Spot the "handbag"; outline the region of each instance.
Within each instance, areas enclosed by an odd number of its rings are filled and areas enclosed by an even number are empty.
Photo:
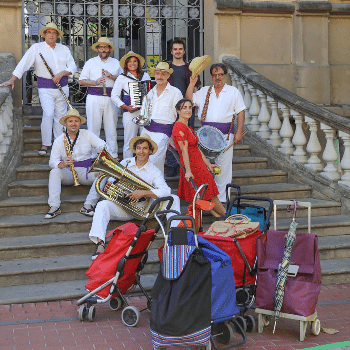
[[[205,235],[217,236],[224,237],[240,237],[240,238],[248,236],[250,234],[254,233],[259,230],[260,225],[259,222],[251,222],[249,218],[245,215],[239,214],[229,216],[225,221],[217,221],[213,222],[209,228],[204,234]]]

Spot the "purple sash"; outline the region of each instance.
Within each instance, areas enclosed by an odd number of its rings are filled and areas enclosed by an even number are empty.
[[[231,123],[226,123],[208,122],[202,122],[203,127],[205,125],[206,125],[214,127],[218,129],[224,134],[228,134]],[[233,125],[231,130],[231,134],[234,134],[234,125]]]
[[[85,159],[87,160],[73,162],[75,168],[76,167],[82,167],[86,168],[86,179],[88,179],[88,172],[90,169],[92,165],[92,159]]]
[[[43,88],[58,89],[57,85],[51,80],[53,79],[48,79],[40,77],[37,77],[38,84],[38,88]],[[68,76],[63,76],[65,77],[62,77],[59,83],[60,83],[61,87],[63,87],[67,85],[68,83]]]
[[[130,106],[131,102],[131,99],[129,95],[124,95],[122,99],[122,101],[123,101],[125,105]],[[128,110],[124,109],[123,108],[123,112],[128,112]]]
[[[151,132],[156,132],[163,133],[169,137],[170,138],[172,133],[173,125],[174,124],[161,124],[151,120],[151,122],[149,126],[145,126],[145,129]]]
[[[87,93],[88,95],[103,96],[103,87],[89,87]],[[111,95],[112,87],[106,87],[107,96],[110,97],[111,97]]]

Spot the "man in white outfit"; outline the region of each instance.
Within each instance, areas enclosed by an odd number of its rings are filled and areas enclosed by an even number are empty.
[[[151,122],[149,126],[144,127],[143,132],[145,128],[152,139],[158,144],[158,150],[156,154],[150,156],[150,160],[156,165],[164,176],[164,165],[167,147],[167,144],[172,133],[173,125],[177,116],[175,106],[178,101],[183,98],[181,91],[177,88],[169,84],[167,80],[173,72],[173,68],[169,68],[169,64],[165,62],[161,62],[154,68],[150,68],[151,75],[153,73],[157,84],[147,95],[151,102],[152,107]]]
[[[89,131],[88,130],[80,129],[80,125],[86,121],[86,118],[80,116],[78,110],[70,109],[65,116],[61,118],[60,123],[66,127],[66,131],[55,140],[52,147],[49,164],[51,168],[49,179],[49,195],[48,202],[50,209],[44,218],[52,219],[61,213],[60,206],[61,185],[73,185],[74,181],[72,171],[70,167],[73,165],[76,172],[79,184],[86,185],[92,185],[98,173],[88,173],[92,164],[92,155],[93,149],[99,152],[105,147],[105,142]],[[95,203],[95,192],[91,190],[80,212],[88,216],[93,216],[94,212],[93,207]],[[66,139],[66,148],[64,139]]]
[[[111,153],[114,158],[118,158],[117,132],[116,130],[117,124],[117,107],[111,102],[111,93],[114,83],[117,78],[123,71],[117,59],[109,57],[111,51],[116,50],[107,37],[102,37],[91,47],[94,51],[98,52],[98,56],[88,60],[85,64],[80,75],[79,85],[88,87],[86,103],[87,126],[89,131],[93,132],[95,135],[100,136],[101,125],[103,120],[104,129],[106,138],[106,142]]]
[[[229,145],[233,142],[238,143],[242,140],[242,133],[244,125],[245,113],[244,115],[245,105],[243,99],[238,89],[225,83],[227,72],[227,67],[221,63],[211,65],[210,72],[212,76],[213,86],[205,86],[195,93],[193,91],[198,78],[190,78],[190,83],[186,92],[186,98],[192,99],[194,105],[199,107],[198,114],[199,119],[202,121],[202,125],[208,125],[218,128],[228,139]],[[232,167],[233,149],[232,147],[227,151],[219,155],[214,161],[221,168],[221,173],[215,176],[215,180],[219,191],[218,199],[222,202],[226,201],[225,195],[226,185],[232,182]],[[237,114],[237,131],[233,126],[230,131],[231,124]],[[207,109],[203,107],[207,104]]]
[[[62,94],[59,90],[56,84],[60,84],[64,93],[69,96],[68,75],[74,75],[77,70],[74,60],[68,48],[65,46],[56,42],[59,37],[63,36],[63,32],[53,23],[49,23],[39,31],[40,35],[45,38],[44,42],[37,43],[31,46],[17,65],[10,80],[0,85],[5,86],[11,85],[14,89],[14,82],[22,77],[29,68],[34,65],[36,74],[38,81],[38,89],[40,101],[43,111],[41,127],[42,146],[38,154],[46,156],[48,147],[52,145],[52,130],[54,134],[54,139],[62,134],[62,126],[59,122],[67,111],[67,104]],[[47,63],[52,70],[55,77],[52,77],[39,54],[41,53]]]
[[[129,193],[126,197],[132,200],[138,200],[144,198],[157,198],[171,195],[171,189],[166,183],[163,176],[157,167],[153,163],[149,161],[149,156],[157,152],[157,144],[145,133],[130,140],[130,147],[136,155],[136,157],[122,160],[120,163],[133,173],[149,184],[156,188],[152,190],[137,190]],[[99,254],[105,250],[105,241],[107,226],[110,220],[128,221],[133,219],[133,216],[127,212],[119,205],[109,200],[103,200],[97,204],[89,236],[92,241],[97,245],[97,250],[92,256],[93,261]],[[180,201],[178,197],[173,195],[174,200],[171,209],[180,212]],[[116,180],[112,177],[107,180],[113,182]],[[95,190],[94,184],[91,191]],[[169,217],[175,214],[168,214]],[[141,200],[140,205],[143,205]],[[95,191],[97,199],[97,193]]]

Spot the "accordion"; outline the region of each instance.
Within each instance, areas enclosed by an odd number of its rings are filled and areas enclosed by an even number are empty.
[[[151,81],[142,81],[140,82],[136,81],[134,82],[130,82],[128,83],[129,87],[129,93],[131,104],[133,108],[141,107],[143,99],[151,89]]]

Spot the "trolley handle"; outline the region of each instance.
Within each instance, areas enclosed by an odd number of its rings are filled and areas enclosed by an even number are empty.
[[[180,213],[174,210],[169,209],[167,210],[159,210],[155,212],[154,216],[158,223],[158,224],[162,231],[164,238],[166,238],[165,229],[163,224],[164,216],[168,213],[173,213],[176,215],[181,215]],[[161,215],[161,219],[160,217]]]
[[[198,241],[196,227],[195,220],[192,216],[188,215],[174,215],[176,216],[172,216],[167,222],[166,226],[166,230],[167,234],[169,232],[171,228],[170,226],[172,221],[183,221],[185,226],[187,230],[193,232],[194,236],[195,242],[196,247],[198,248]],[[187,220],[191,221],[191,226],[193,227],[189,227],[186,222]],[[165,244],[167,244],[168,234],[165,237]]]
[[[233,184],[231,183],[226,185],[226,210],[227,210],[230,203],[230,199],[231,191],[232,188],[236,188],[237,192],[237,196],[241,196],[241,189],[239,185]]]
[[[168,196],[166,197],[161,197],[154,200],[150,206],[148,211],[149,215],[154,210],[155,206],[159,204],[161,202],[169,201],[166,207],[166,209],[170,209],[174,201],[174,198],[172,196]]]

